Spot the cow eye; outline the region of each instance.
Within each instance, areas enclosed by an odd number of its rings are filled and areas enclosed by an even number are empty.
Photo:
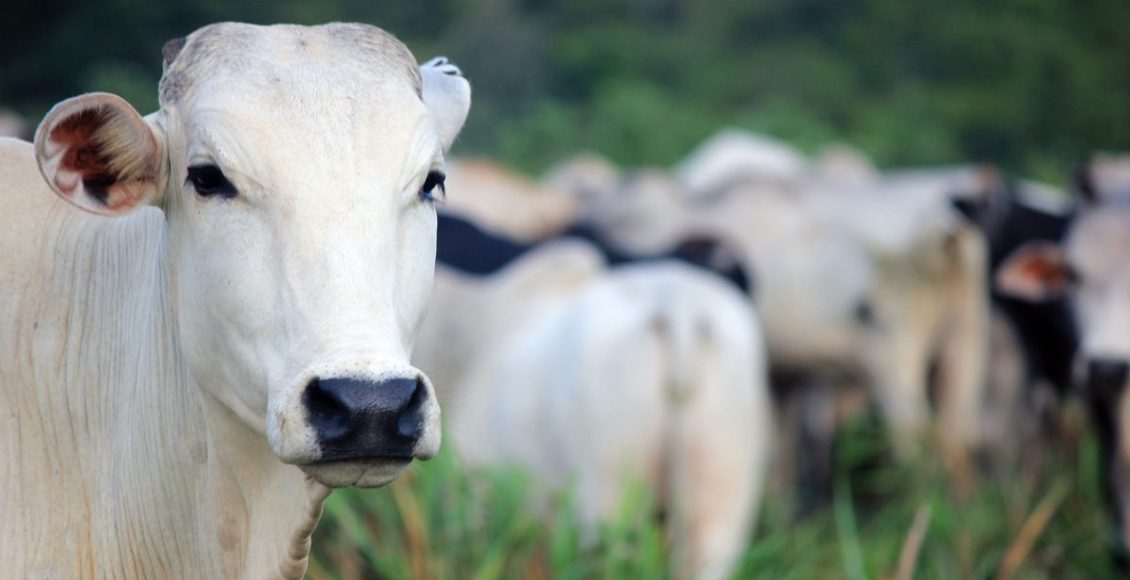
[[[199,165],[188,168],[187,181],[191,183],[198,194],[204,197],[216,196],[231,198],[237,196],[237,190],[216,165]]]
[[[440,199],[446,196],[445,183],[446,176],[442,171],[433,170],[428,173],[422,186],[419,192],[419,197],[421,201],[432,203],[437,202],[437,188]]]

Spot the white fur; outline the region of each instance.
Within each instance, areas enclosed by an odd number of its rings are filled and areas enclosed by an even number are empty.
[[[595,256],[571,244],[531,254],[493,278],[482,281],[439,270],[435,300],[422,335],[417,363],[431,373],[448,373],[453,390],[445,399],[452,441],[460,457],[470,465],[519,465],[529,470],[538,482],[555,491],[575,482],[578,514],[589,533],[616,514],[628,484],[639,481],[664,492],[675,549],[675,566],[680,577],[722,578],[734,569],[749,540],[766,474],[771,422],[764,353],[756,318],[746,301],[723,283],[679,264],[654,264],[602,272]]]
[[[380,485],[394,478],[407,461],[375,459],[321,465],[300,395],[312,375],[382,377],[418,374],[408,356],[429,295],[434,264],[435,210],[416,195],[427,171],[442,167],[443,146],[451,142],[469,103],[462,92],[421,95],[419,75],[406,48],[376,28],[353,25],[257,27],[224,23],[195,32],[162,80],[162,109],[144,120],[124,102],[106,95],[81,96],[56,108],[37,133],[38,164],[30,145],[0,140],[0,200],[0,381],[0,559],[11,577],[130,577],[223,578],[300,577],[305,571],[309,539],[330,486]],[[111,156],[136,151],[112,135],[147,134],[156,144],[125,166],[132,183],[157,193],[113,198],[123,203],[106,211],[86,187],[60,188],[58,155],[69,146],[52,130],[74,113],[107,106],[118,128],[109,131]],[[203,198],[186,181],[187,165],[217,164],[240,192],[234,199]],[[427,458],[439,447],[439,410],[428,382],[425,427],[414,455]],[[64,202],[123,216],[110,218],[83,213]]]
[[[449,195],[441,208],[441,212],[464,216],[491,230],[518,240],[540,240],[564,230],[575,222],[580,208],[576,200],[552,187],[544,186],[494,162],[480,159],[455,159],[448,162],[447,180]]]
[[[788,188],[794,187],[803,179],[809,165],[804,156],[790,146],[772,138],[735,129],[726,129],[719,132],[700,145],[675,168],[674,172],[690,200],[703,200],[738,183],[751,182]]]
[[[611,242],[638,252],[661,250],[686,235],[707,233],[737,244],[755,280],[755,298],[764,324],[770,360],[783,366],[863,373],[894,426],[900,447],[909,449],[917,434],[925,431],[928,419],[927,378],[930,359],[940,356],[946,368],[942,412],[944,441],[955,451],[976,442],[977,406],[985,375],[984,345],[987,332],[987,295],[983,271],[986,251],[984,238],[949,207],[951,174],[928,173],[925,180],[908,176],[851,180],[835,187],[821,180],[793,181],[791,187],[752,177],[725,183],[725,191],[707,200],[687,202],[676,180],[652,170],[600,196],[600,206],[586,212],[592,224]],[[873,311],[876,326],[861,324],[856,313],[863,304]]]

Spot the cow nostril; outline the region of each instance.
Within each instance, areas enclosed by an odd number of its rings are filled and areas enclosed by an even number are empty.
[[[417,378],[415,384],[414,391],[408,403],[402,411],[398,420],[398,434],[405,438],[418,439],[423,423],[421,413],[426,395],[426,388],[421,378]]]
[[[335,395],[333,391],[322,388],[322,383],[318,378],[314,378],[307,385],[304,395],[304,404],[310,416],[311,423],[318,425],[320,430],[328,433],[341,433],[346,427],[351,410]]]

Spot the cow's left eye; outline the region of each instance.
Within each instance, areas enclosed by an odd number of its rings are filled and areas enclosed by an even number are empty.
[[[432,203],[446,196],[445,183],[446,176],[442,171],[433,170],[428,173],[422,186],[419,192],[419,197],[421,201]],[[437,188],[438,190],[438,199],[437,196]]]

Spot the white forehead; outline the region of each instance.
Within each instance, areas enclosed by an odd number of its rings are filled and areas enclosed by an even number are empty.
[[[393,36],[377,28],[365,25],[336,23],[313,27],[289,25],[261,26],[233,23],[221,23],[199,29],[188,37],[172,62],[167,64],[159,87],[162,107],[176,106],[205,87],[211,90],[227,85],[281,97],[291,91],[309,92],[313,88],[361,91],[357,98],[377,96],[397,90],[407,89],[420,98],[422,83],[418,68],[409,50]]]
[[[438,137],[420,96],[421,84],[420,72],[409,50],[393,36],[375,27],[355,24],[332,24],[315,27],[280,25],[265,27],[225,22],[200,29],[187,38],[182,50],[167,67],[161,82],[161,107],[182,123],[191,144],[202,145],[220,155],[238,159],[300,153],[303,158],[277,159],[283,163],[299,163],[327,157],[344,163],[357,163],[357,157],[374,156],[368,163],[423,164],[440,149]]]

